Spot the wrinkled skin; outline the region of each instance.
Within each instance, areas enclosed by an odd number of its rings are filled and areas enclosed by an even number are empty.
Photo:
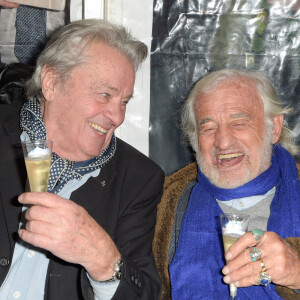
[[[111,278],[113,271],[112,267],[119,255],[118,251],[114,243],[105,231],[101,227],[82,207],[71,201],[49,193],[33,193],[23,193],[19,198],[19,202],[26,205],[32,205],[26,212],[25,217],[27,221],[25,229],[20,230],[19,234],[22,239],[33,245],[47,250],[51,252],[56,256],[68,262],[82,265],[87,270],[91,277],[97,280],[103,280]]]
[[[255,240],[252,233],[248,232],[237,241],[229,250],[226,256],[228,263],[223,269],[223,274],[226,274],[223,280],[227,283],[233,283],[238,287],[245,287],[253,285],[258,285],[257,278],[259,276],[261,269],[260,261],[252,262],[249,255],[250,249],[246,248],[256,246],[262,253],[261,259],[264,263],[267,272],[271,277],[273,283],[293,289],[300,289],[300,259],[296,250],[294,249],[279,236],[275,233],[266,231],[258,244]]]
[[[276,143],[280,135],[282,123],[282,116],[275,117],[273,121],[273,134],[272,131],[266,135],[266,127],[263,106],[253,83],[248,80],[233,80],[222,83],[214,90],[208,94],[203,94],[199,95],[195,105],[195,112],[197,121],[198,139],[198,152],[197,159],[201,170],[210,181],[215,185],[222,188],[234,188],[242,185],[252,180],[269,168],[271,160],[272,143]]]

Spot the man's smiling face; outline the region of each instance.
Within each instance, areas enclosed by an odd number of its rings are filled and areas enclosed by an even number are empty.
[[[87,50],[87,57],[84,63],[80,66],[74,68],[68,78],[62,83],[56,81],[54,85],[51,76],[52,72],[45,72],[45,86],[43,92],[46,98],[44,110],[44,118],[49,139],[53,140],[53,151],[62,157],[76,161],[83,161],[99,155],[110,143],[113,133],[117,127],[121,125],[124,120],[126,109],[126,105],[132,96],[135,77],[135,71],[131,62],[122,54],[117,50],[100,42],[94,42]]]
[[[195,113],[197,122],[198,138],[198,155],[197,159],[201,169],[205,176],[215,185],[222,188],[234,188],[252,180],[266,170],[270,165],[273,139],[272,130],[266,130],[266,125],[263,105],[261,100],[253,83],[249,81],[239,79],[235,79],[222,83],[210,93],[198,96],[195,105]]]

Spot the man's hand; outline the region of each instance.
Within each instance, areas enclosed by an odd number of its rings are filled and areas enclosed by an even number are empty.
[[[111,278],[114,272],[113,268],[120,254],[116,246],[110,237],[98,223],[88,214],[86,210],[72,201],[64,199],[54,194],[30,192],[21,194],[18,199],[20,203],[30,206],[24,215],[27,221],[26,228],[19,231],[20,237],[25,241],[33,245],[47,250],[51,252],[56,256],[68,262],[82,265],[87,271],[92,278],[98,281],[103,281]]]
[[[252,246],[258,249],[262,252],[261,259],[265,266],[266,271],[271,277],[273,283],[293,289],[300,289],[300,259],[296,250],[293,248],[274,232],[265,232],[260,241],[256,242],[251,232],[249,232],[244,235],[233,245],[231,247],[226,255],[227,264],[222,270],[225,275],[224,280],[227,283],[233,283],[238,287],[244,287],[254,285],[258,285],[258,277],[261,271],[261,264],[260,260],[252,262],[249,253]]]
[[[8,8],[17,8],[19,5],[20,4],[9,2],[4,1],[6,0],[0,0],[0,6],[2,6]]]

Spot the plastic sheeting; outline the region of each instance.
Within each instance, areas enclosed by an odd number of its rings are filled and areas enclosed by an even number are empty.
[[[286,105],[290,105],[294,108],[294,112],[287,120],[289,125],[297,135],[297,143],[300,143],[300,103],[299,99],[300,89],[299,75],[300,67],[300,0],[212,0],[154,0],[153,13],[153,34],[151,53],[151,104],[150,108],[149,151],[150,157],[163,167],[167,176],[195,159],[188,145],[183,142],[178,124],[181,105],[194,83],[209,72],[224,68],[251,69],[260,70],[270,78],[277,90],[280,100]]]

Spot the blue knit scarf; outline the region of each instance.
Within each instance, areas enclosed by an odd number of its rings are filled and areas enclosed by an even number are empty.
[[[198,170],[197,182],[192,191],[186,212],[183,219],[178,244],[174,258],[169,268],[170,272],[172,295],[172,300],[194,300],[203,299],[212,300],[229,299],[229,286],[223,283],[221,270],[225,264],[219,216],[222,212],[216,200],[230,200],[238,198],[264,194],[276,185],[276,192],[271,205],[271,214],[267,224],[268,231],[274,231],[283,238],[300,236],[300,197],[298,173],[295,162],[292,157],[284,148],[277,144],[273,149],[272,164],[270,168],[254,180],[240,187],[233,189],[222,189],[212,185],[204,175]],[[238,289],[238,300],[269,299],[281,299],[276,292],[274,284],[266,286],[254,286]]]
[[[48,192],[57,193],[65,186],[65,184],[74,179],[81,179],[86,174],[101,168],[114,156],[116,149],[116,138],[113,136],[109,146],[98,156],[86,161],[76,162],[62,158],[55,153],[52,153],[51,165],[48,186]],[[20,114],[20,126],[23,131],[27,133],[31,141],[34,141],[40,139],[47,139],[47,134],[39,102],[37,99],[28,101],[22,106]]]

